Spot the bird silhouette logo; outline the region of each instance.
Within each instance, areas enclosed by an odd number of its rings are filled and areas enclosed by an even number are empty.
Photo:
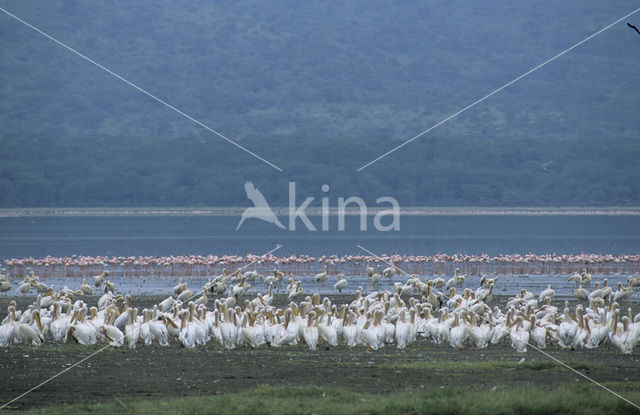
[[[252,201],[254,205],[253,207],[246,208],[242,214],[241,219],[236,228],[238,230],[246,218],[256,218],[274,224],[280,228],[285,230],[285,227],[279,220],[273,211],[270,207],[262,193],[254,186],[252,182],[248,181],[244,185],[248,199]]]

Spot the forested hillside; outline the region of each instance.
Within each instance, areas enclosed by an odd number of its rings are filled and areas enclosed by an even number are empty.
[[[373,207],[377,197],[395,196],[403,206],[580,206],[603,206],[640,205],[640,140],[595,138],[576,140],[530,139],[477,140],[435,137],[420,143],[412,143],[405,153],[386,158],[360,173],[355,172],[356,168],[379,155],[388,141],[383,137],[362,139],[313,141],[291,145],[291,138],[270,138],[266,147],[264,137],[245,140],[245,144],[285,170],[282,174],[221,140],[204,140],[197,138],[172,139],[96,137],[58,140],[43,136],[2,136],[0,143],[0,207],[62,206],[248,206],[243,184],[244,180],[252,180],[272,205],[288,206],[288,181],[296,181],[298,206],[307,196],[315,197],[315,206],[319,206],[321,197],[329,195],[331,206],[337,206],[337,197],[361,196]],[[327,194],[321,193],[320,186],[326,183],[332,188]]]
[[[372,204],[378,196],[394,196],[405,206],[471,205],[494,206],[640,205],[640,37],[622,22],[360,173],[355,169],[638,7],[635,1],[608,2],[584,0],[521,2],[486,0],[472,2],[353,0],[339,2],[255,1],[20,1],[0,0],[1,6],[283,168],[283,175],[1,12],[0,17],[0,205],[4,207],[34,206],[222,206],[247,204],[242,182],[252,179],[273,205],[287,205],[287,181],[297,181],[300,195],[321,197],[320,185],[331,185],[330,197],[361,196]]]
[[[354,138],[376,135],[405,140],[638,7],[637,1],[580,0],[520,2],[492,0],[454,2],[443,0],[417,1],[357,0],[337,1],[130,1],[116,0],[72,1],[0,0],[1,6],[226,135],[239,140],[249,136],[304,135],[311,139]],[[638,86],[640,82],[640,38],[622,22],[438,129],[443,135],[464,138],[524,137],[529,138],[636,137],[640,127]],[[182,137],[209,133],[18,22],[0,12],[0,124],[2,132],[54,134],[59,137],[102,135],[137,137]]]

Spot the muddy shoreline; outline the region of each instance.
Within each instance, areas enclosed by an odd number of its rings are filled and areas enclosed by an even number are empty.
[[[18,410],[57,404],[108,402],[117,398],[122,400],[149,399],[217,394],[250,390],[263,385],[310,385],[338,387],[356,391],[386,394],[399,391],[442,388],[457,388],[481,390],[503,385],[551,388],[564,384],[588,381],[533,349],[521,356],[508,346],[494,346],[481,350],[466,347],[462,351],[421,340],[403,350],[388,346],[378,351],[363,348],[349,349],[341,345],[330,349],[321,347],[314,353],[303,345],[273,349],[268,347],[253,349],[243,347],[224,352],[211,344],[190,350],[184,349],[176,341],[166,348],[139,345],[135,350],[107,348],[10,405],[10,409]],[[48,342],[38,348],[16,345],[0,350],[0,402],[7,402],[103,347],[104,344],[93,347],[52,343]],[[612,346],[604,349],[571,351],[552,348],[545,351],[599,382],[603,382],[618,392],[640,388],[640,353],[621,355]],[[163,297],[133,297],[133,302],[141,307],[150,306]],[[330,296],[338,304],[352,299],[352,295]],[[17,299],[20,308],[30,303],[31,299]],[[275,299],[279,306],[286,304],[286,299],[280,296]],[[0,309],[5,309],[9,299],[1,298]],[[507,297],[498,297],[496,303],[502,306]],[[637,310],[639,305],[634,302],[632,307]],[[518,364],[524,356],[525,362]]]

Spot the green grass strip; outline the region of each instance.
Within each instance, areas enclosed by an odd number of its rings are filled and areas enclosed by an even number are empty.
[[[601,389],[587,385],[564,386],[549,390],[534,387],[522,388],[498,387],[485,391],[470,391],[455,389],[396,393],[383,396],[366,393],[358,393],[342,389],[315,387],[274,387],[264,385],[252,391],[211,396],[147,401],[125,401],[118,399],[113,403],[99,404],[83,404],[50,407],[31,410],[28,414],[69,415],[90,413],[95,414],[185,414],[193,415],[204,414],[356,414],[466,414],[470,415],[531,414],[625,414],[638,412],[631,405]],[[626,392],[626,398],[633,402],[640,402],[640,391]]]

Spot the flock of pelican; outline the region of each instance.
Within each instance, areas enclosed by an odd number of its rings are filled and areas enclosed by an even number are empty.
[[[130,295],[116,294],[115,284],[108,280],[108,270],[94,277],[92,286],[83,279],[79,289],[73,290],[66,287],[56,293],[30,271],[17,290],[25,295],[34,289],[38,292],[35,302],[23,310],[18,310],[16,301],[10,301],[0,328],[0,346],[5,347],[18,343],[38,346],[47,340],[84,345],[103,343],[116,347],[135,348],[138,344],[167,346],[176,341],[188,349],[211,342],[222,349],[269,346],[274,348],[302,344],[312,350],[343,344],[350,348],[362,346],[375,350],[387,346],[403,348],[423,339],[457,348],[485,348],[491,345],[510,345],[519,353],[526,352],[528,346],[535,348],[592,349],[612,345],[622,353],[631,354],[640,337],[640,313],[633,317],[631,307],[624,313],[619,305],[628,300],[640,283],[638,275],[629,277],[626,287],[621,282],[615,291],[605,279],[590,291],[591,277],[585,270],[568,278],[576,283],[575,297],[579,301],[572,309],[566,300],[563,310],[550,303],[556,292],[549,286],[537,295],[523,289],[516,297],[509,298],[504,309],[490,305],[498,278],[480,277],[477,289],[456,290],[467,277],[458,271],[450,278],[422,279],[412,274],[405,282],[396,282],[392,291],[382,290],[366,294],[360,286],[351,302],[339,305],[317,293],[305,296],[301,282],[289,278],[285,293],[289,303],[282,308],[274,307],[274,287],[281,287],[285,274],[275,268],[273,275],[263,276],[254,271],[227,273],[212,278],[199,290],[193,293],[181,279],[173,289],[173,294],[157,304],[141,310],[132,304]],[[372,287],[382,278],[393,279],[397,274],[395,267],[373,269],[367,262],[366,271]],[[268,292],[242,300],[251,284],[260,281],[268,286]],[[94,288],[103,292],[95,306],[90,306],[83,298],[93,295]],[[326,267],[313,281],[322,285],[331,277]],[[333,288],[339,292],[347,286],[347,279],[339,274]],[[0,278],[0,288],[11,284],[4,273]]]

